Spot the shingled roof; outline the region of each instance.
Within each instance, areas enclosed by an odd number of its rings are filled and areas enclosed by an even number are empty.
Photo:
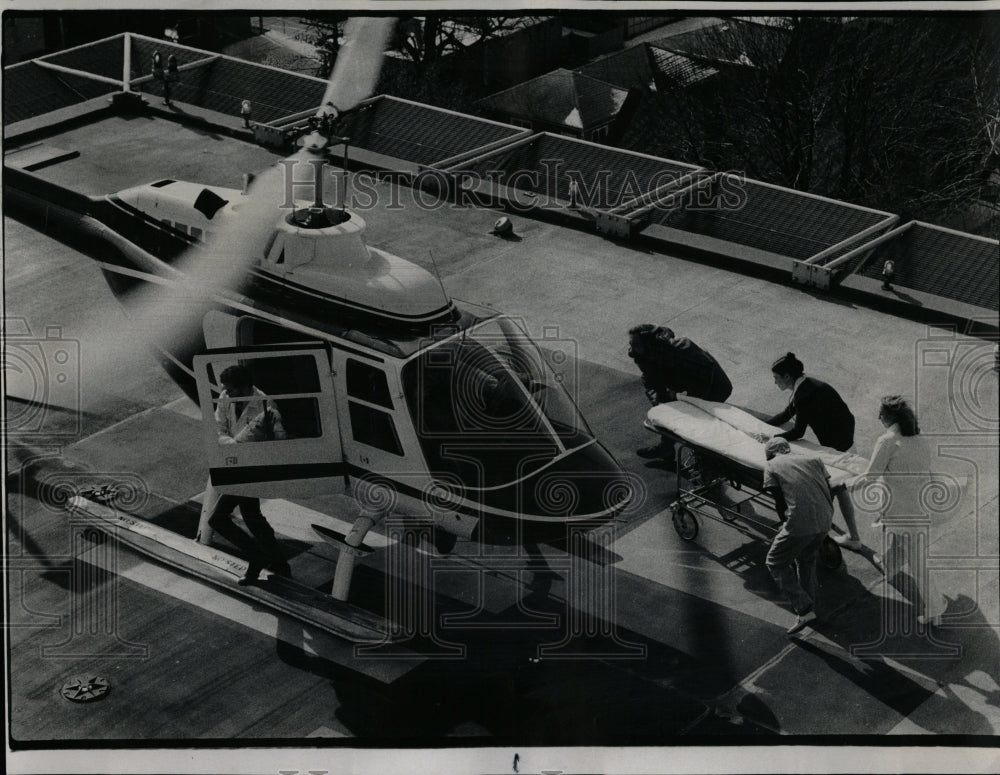
[[[685,86],[715,74],[717,70],[708,65],[651,44],[643,43],[603,57],[577,69],[576,72],[601,80],[621,88],[637,87],[648,90],[660,90]]]
[[[628,95],[628,90],[578,72],[561,68],[480,100],[479,104],[486,109],[501,115],[568,128],[575,131],[605,124],[618,114]]]
[[[396,160],[429,165],[479,148],[492,149],[455,167],[480,172],[536,172],[518,177],[516,185],[542,196],[569,201],[571,180],[584,204],[602,209],[630,201],[665,179],[680,179],[696,167],[547,133],[517,140],[522,131],[501,123],[383,96],[349,118],[353,145]],[[651,225],[802,261],[894,219],[893,215],[756,181],[743,180],[738,205],[715,209],[688,204],[651,211]],[[236,117],[241,99],[251,99],[258,122],[283,117],[316,107],[322,97],[324,81],[134,34],[130,36],[132,88],[159,94],[163,83],[149,78],[153,53],[174,54],[183,69],[171,92],[176,100]],[[997,294],[1000,253],[996,241],[920,223],[911,223],[872,250],[861,250],[846,271],[864,282],[879,278],[884,261],[892,257],[896,266],[894,286],[995,311],[1000,307]],[[597,63],[619,86],[581,72],[558,70],[487,99],[509,101],[509,113],[576,130],[613,118],[628,92],[618,74],[635,66],[642,79],[672,62],[681,79],[714,72],[711,64],[671,49],[686,48],[674,37],[670,49],[655,44]],[[123,35],[4,68],[3,121],[7,127],[119,91],[124,57]],[[516,141],[507,148],[495,144],[508,137]]]
[[[738,65],[753,66],[756,58],[766,55],[768,59],[782,56],[790,38],[788,30],[778,26],[758,24],[747,21],[731,19],[721,23],[652,41],[650,46],[680,55],[704,65]]]
[[[652,90],[658,89],[657,76],[646,45],[640,44],[606,56],[579,68],[574,72],[626,89],[634,87]]]

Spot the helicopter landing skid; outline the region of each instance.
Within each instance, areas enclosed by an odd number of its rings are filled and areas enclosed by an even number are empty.
[[[390,641],[389,628],[384,618],[345,601],[336,599],[294,579],[273,575],[246,586],[238,586],[235,580],[246,572],[247,562],[216,548],[203,545],[154,523],[81,496],[74,496],[66,506],[75,516],[89,518],[88,527],[96,528],[119,542],[175,569],[223,588],[226,592],[248,598],[346,640],[357,643],[386,643]]]
[[[358,557],[368,555],[376,550],[363,543],[357,546],[354,546],[347,543],[345,534],[339,532],[318,524],[311,524],[312,529],[323,539],[336,547],[341,551],[348,552]]]

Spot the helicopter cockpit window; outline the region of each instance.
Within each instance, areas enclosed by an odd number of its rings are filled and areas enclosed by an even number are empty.
[[[424,351],[421,355],[407,363],[402,372],[404,391],[423,452],[431,469],[456,473],[471,486],[493,486],[511,482],[537,469],[557,455],[593,440],[592,434],[559,379],[537,347],[511,320],[493,319]]]
[[[300,355],[287,355],[274,357],[221,361],[211,364],[209,374],[214,384],[219,385],[219,377],[225,368],[238,363],[250,371],[254,387],[267,397],[267,408],[276,408],[283,434],[270,433],[274,426],[272,418],[263,416],[256,424],[259,430],[251,430],[246,440],[259,441],[275,441],[298,438],[316,438],[323,435],[319,409],[321,387],[314,357]],[[254,413],[243,420],[243,425],[254,422],[266,407],[259,395],[229,399],[229,404],[235,407],[234,419],[240,420],[247,410]]]
[[[211,220],[218,211],[229,202],[208,189],[203,189],[195,200],[194,205],[195,209],[202,213],[207,219]]]

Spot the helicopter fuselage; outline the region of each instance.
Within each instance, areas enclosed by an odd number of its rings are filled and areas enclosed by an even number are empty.
[[[362,510],[410,515],[452,535],[492,544],[564,540],[573,526],[592,526],[611,519],[630,502],[631,488],[619,465],[594,436],[562,383],[575,362],[553,342],[540,349],[516,322],[496,312],[458,305],[447,297],[438,278],[416,265],[364,244],[364,222],[350,211],[323,211],[305,205],[279,218],[272,236],[254,258],[240,296],[215,294],[196,338],[179,346],[157,342],[167,373],[202,407],[211,481],[219,488],[260,496],[294,495],[350,489]],[[241,192],[176,181],[160,181],[91,201],[87,228],[117,248],[100,262],[107,281],[127,311],[131,291],[149,281],[170,281],[173,261],[192,245],[212,244],[213,231],[239,203]],[[279,407],[289,438],[242,445],[238,456],[214,443],[214,414],[220,369],[234,362],[249,367],[256,383]]]

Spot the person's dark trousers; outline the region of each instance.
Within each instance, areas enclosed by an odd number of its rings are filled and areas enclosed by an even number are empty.
[[[273,564],[282,565],[286,562],[273,530],[262,513],[259,498],[231,495],[221,495],[209,521],[210,527],[244,552],[248,560],[264,566]],[[249,536],[232,521],[231,512],[238,506],[242,517],[253,538]]]
[[[781,530],[775,538],[766,557],[766,566],[780,589],[790,601],[796,614],[803,615],[813,609],[816,591],[816,565],[820,548],[827,533],[808,535],[790,535]]]

